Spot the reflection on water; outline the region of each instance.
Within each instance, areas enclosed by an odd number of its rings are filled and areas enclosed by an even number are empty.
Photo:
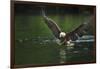
[[[57,44],[54,38],[44,37],[36,37],[29,39],[30,38],[21,39],[17,39],[16,42],[16,58],[15,56],[16,60],[15,59],[17,65],[18,64],[28,64],[26,63],[31,64],[43,64],[52,63],[50,64],[55,63],[61,63],[61,64],[63,63],[75,61],[75,62],[80,61],[89,61],[94,60],[93,54],[91,53],[94,49],[93,48],[93,43],[95,42],[79,42],[81,43],[77,42],[79,43],[76,42],[74,46],[70,46],[60,45],[62,46],[57,45]]]
[[[65,63],[66,59],[66,53],[65,49],[60,49],[60,53],[59,51],[60,57],[60,63]]]
[[[66,63],[69,58],[70,60],[70,56],[68,56],[69,52],[70,54],[74,48],[74,44],[73,46],[68,46],[66,45],[65,47],[61,47],[59,53],[60,59],[60,63]],[[76,53],[79,51],[73,51],[73,53],[77,52]]]

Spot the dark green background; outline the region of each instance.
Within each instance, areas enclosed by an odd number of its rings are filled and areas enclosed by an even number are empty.
[[[96,59],[91,54],[90,52],[93,50],[93,43],[85,43],[81,44],[81,47],[76,46],[76,48],[69,50],[64,46],[60,46],[55,43],[57,42],[53,42],[54,37],[51,31],[47,26],[45,23],[41,14],[41,8],[39,6],[21,5],[17,4],[19,5],[15,5],[15,63],[16,65],[33,64],[49,64],[60,63],[61,57],[59,53],[61,49],[67,50],[66,51],[66,58],[65,62],[69,62],[74,61],[76,62],[81,61],[87,61],[85,62],[91,61]],[[73,30],[79,26],[82,23],[88,19],[91,14],[93,14],[93,9],[91,9],[88,7],[83,8],[83,9],[75,7],[47,7],[49,6],[45,7],[45,12],[47,16],[55,21],[64,32],[69,32]],[[74,51],[78,51],[81,52],[77,54],[73,53]],[[94,32],[90,30],[89,34],[91,34]]]

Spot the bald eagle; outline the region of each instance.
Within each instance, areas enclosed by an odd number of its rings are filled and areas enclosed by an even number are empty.
[[[90,16],[90,18],[85,22],[80,25],[76,28],[70,32],[63,32],[60,28],[55,21],[50,18],[48,18],[45,14],[44,9],[42,9],[42,15],[45,22],[45,23],[52,32],[53,34],[56,38],[57,43],[60,45],[74,45],[74,44],[70,42],[73,41],[74,41],[83,36],[86,32],[88,28],[88,24],[89,25],[91,20],[92,20],[94,16]]]

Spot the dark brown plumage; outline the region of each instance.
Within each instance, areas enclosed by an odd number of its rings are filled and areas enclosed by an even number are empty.
[[[73,40],[72,41],[76,40],[83,35],[86,34],[87,31],[90,23],[91,21],[91,19],[92,21],[94,16],[90,16],[89,19],[86,19],[88,20],[84,22],[75,29],[70,32],[66,33],[67,34],[63,37],[60,37],[60,33],[62,32],[60,28],[55,21],[54,21],[46,16],[44,11],[42,8],[42,14],[45,22],[54,35],[56,38],[60,40],[62,44],[67,44],[67,41]]]

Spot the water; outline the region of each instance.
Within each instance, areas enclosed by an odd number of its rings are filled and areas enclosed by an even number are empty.
[[[92,52],[93,52],[94,49],[93,44],[94,46],[94,42],[81,42],[83,43],[77,42],[75,44],[75,46],[71,46],[67,47],[68,46],[58,45],[55,41],[54,36],[50,30],[44,22],[41,16],[37,15],[31,15],[27,14],[21,15],[23,14],[17,14],[15,17],[15,65],[21,65],[32,64],[37,65],[54,64],[61,64],[69,62],[78,62],[82,61],[85,62],[94,61],[95,59],[95,57]],[[48,17],[50,17],[55,21],[56,21],[59,26],[60,26],[63,31],[67,31],[68,32],[72,30],[82,23],[87,16],[79,15],[67,15],[64,17],[64,21],[62,20],[60,15],[52,15]]]
[[[54,64],[59,63],[61,64],[69,62],[73,62],[84,61],[88,61],[86,62],[90,61],[95,60],[95,59],[92,53],[91,53],[93,50],[93,42],[83,43],[77,44],[76,42],[75,46],[64,46],[60,45],[62,46],[57,45],[54,39],[53,38],[43,37],[35,37],[31,39],[26,38],[28,39],[18,40],[16,40],[15,54],[16,54],[15,58],[15,62],[17,65],[28,64]]]

